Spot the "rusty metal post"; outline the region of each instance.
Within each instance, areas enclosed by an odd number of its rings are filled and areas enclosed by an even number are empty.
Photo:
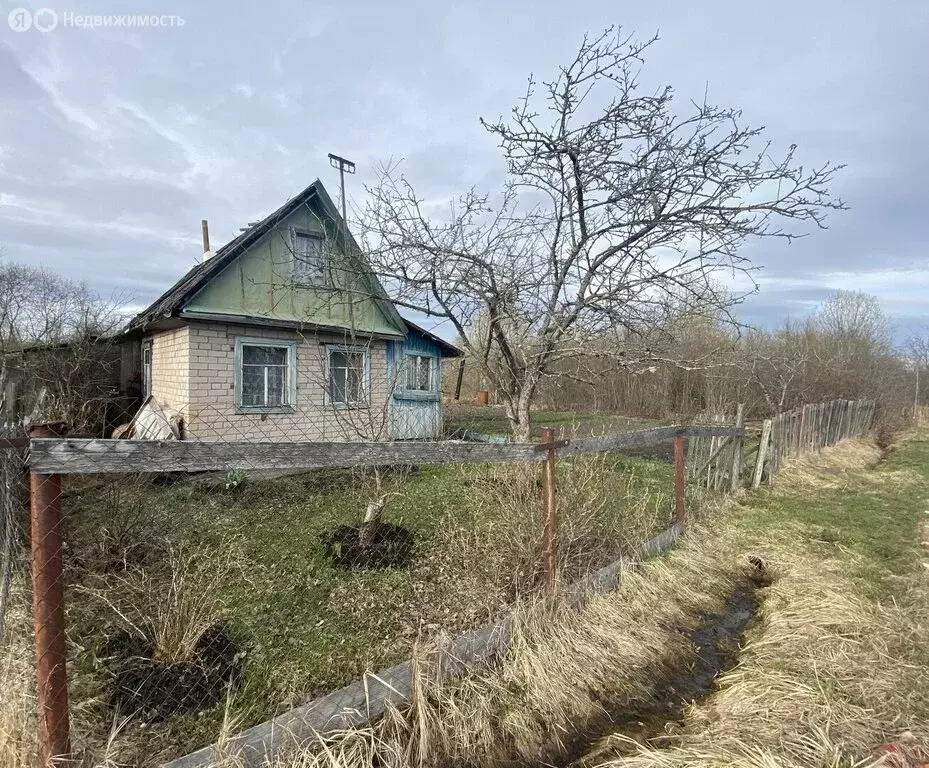
[[[62,552],[61,476],[31,472],[30,480],[33,611],[36,656],[38,731],[40,766],[47,766],[51,760],[67,759],[70,753],[68,695],[66,665],[66,642],[64,612],[64,586]],[[60,436],[54,425],[36,425],[30,431],[30,438],[47,438]]]
[[[544,541],[546,586],[550,594],[554,594],[557,586],[557,525],[555,479],[555,468],[556,448],[554,432],[553,428],[543,428],[542,433],[542,443],[541,447],[546,449],[546,456],[544,470],[544,510],[543,537]]]
[[[674,456],[675,476],[674,480],[675,490],[675,522],[685,524],[685,476],[684,453],[684,439],[685,433],[681,431],[676,433],[674,440]]]

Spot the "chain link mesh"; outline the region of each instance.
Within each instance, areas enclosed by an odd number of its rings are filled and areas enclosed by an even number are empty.
[[[457,635],[502,617],[517,601],[544,590],[542,453],[527,452],[528,461],[437,465],[394,462],[378,466],[300,467],[286,460],[293,453],[321,462],[340,445],[378,436],[363,429],[379,422],[368,413],[330,413],[325,424],[299,413],[235,414],[219,401],[178,412],[159,404],[147,427],[179,432],[167,442],[127,439],[101,444],[81,437],[66,443],[76,449],[57,454],[61,475],[32,475],[33,507],[60,509],[61,523],[47,515],[31,551],[47,574],[62,573],[59,581],[37,580],[38,644],[54,657],[66,640],[71,752],[91,765],[155,765],[213,742],[224,729],[240,730],[409,657],[417,642]],[[604,451],[557,461],[558,582],[568,584],[632,551],[672,522],[673,488],[670,442],[642,448],[643,457]],[[14,459],[3,499],[14,520],[11,586],[12,603],[27,606],[29,587],[23,526],[27,521],[20,454]],[[437,450],[449,445],[448,433],[498,443],[505,422],[496,410],[496,430],[481,408],[480,435],[473,425],[473,409],[451,406],[438,411],[446,419],[433,441]],[[5,654],[10,655],[15,637],[26,687],[35,676],[27,611],[6,609]],[[54,726],[59,669],[49,668],[39,651],[39,698]],[[616,423],[563,426],[556,437],[589,435],[616,428]],[[48,726],[34,721],[32,704],[22,710],[33,729]],[[271,448],[286,466],[268,466]],[[138,435],[138,414],[123,433]],[[54,612],[63,593],[64,616]],[[398,443],[384,439],[384,451]]]

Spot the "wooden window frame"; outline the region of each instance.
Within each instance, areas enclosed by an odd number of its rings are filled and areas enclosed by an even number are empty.
[[[325,344],[325,369],[324,396],[326,405],[335,408],[353,409],[369,407],[371,398],[370,383],[370,349],[364,346],[337,344]],[[331,397],[331,356],[335,352],[363,354],[362,391],[362,401],[353,402],[333,401]]]
[[[403,352],[400,362],[399,380],[393,398],[404,400],[435,401],[440,400],[439,391],[441,356],[422,352]],[[411,389],[407,387],[407,369],[409,358],[426,358],[430,360],[431,372],[430,389],[426,390],[420,389]]]
[[[330,259],[329,242],[326,233],[291,227],[289,231],[289,242],[292,260],[291,267],[291,278],[294,285],[324,287],[330,285]],[[299,274],[299,265],[302,260],[298,256],[297,242],[300,237],[309,238],[318,241],[322,244],[322,263],[319,268],[320,274],[318,280],[308,280],[305,275]]]
[[[235,341],[234,381],[235,397],[235,407],[236,413],[243,414],[258,413],[262,414],[277,413],[294,413],[297,408],[297,389],[298,341],[285,339],[272,339],[261,337],[250,337],[236,336]],[[255,346],[287,348],[286,388],[287,402],[281,405],[261,406],[246,405],[242,404],[243,390],[243,362],[242,349],[246,346]]]
[[[140,363],[141,373],[141,386],[143,399],[152,394],[154,357],[153,352],[153,343],[151,339],[147,339],[142,342],[141,347]],[[146,366],[146,352],[148,356],[148,362]]]

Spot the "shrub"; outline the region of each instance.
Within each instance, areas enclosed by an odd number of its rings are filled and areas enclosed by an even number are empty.
[[[232,491],[244,486],[248,480],[248,476],[245,470],[239,469],[232,469],[226,474],[225,490]]]

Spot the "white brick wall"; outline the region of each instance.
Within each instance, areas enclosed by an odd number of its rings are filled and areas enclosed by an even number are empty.
[[[368,341],[370,368],[371,407],[365,408],[337,408],[326,404],[324,396],[324,356],[326,343],[343,343],[344,339],[267,328],[211,323],[192,323],[188,328],[189,388],[185,413],[188,437],[199,439],[248,440],[305,440],[336,441],[386,438],[386,409],[391,388],[387,378],[387,344],[383,341]],[[236,412],[235,389],[235,340],[237,336],[298,341],[296,407],[294,412],[261,414]]]
[[[177,410],[186,420],[187,408],[189,404],[189,376],[190,372],[189,327],[185,326],[172,330],[159,332],[148,337],[152,344],[152,359],[151,392],[159,404]]]

